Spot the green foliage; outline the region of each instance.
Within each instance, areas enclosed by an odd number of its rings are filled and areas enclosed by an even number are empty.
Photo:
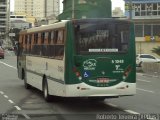
[[[160,46],[156,47],[158,48],[154,48],[153,47],[152,52],[160,56]]]

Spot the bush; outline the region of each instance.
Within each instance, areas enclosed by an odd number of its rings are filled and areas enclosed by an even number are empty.
[[[153,47],[152,52],[160,56],[160,46],[156,47],[158,48],[154,48]]]

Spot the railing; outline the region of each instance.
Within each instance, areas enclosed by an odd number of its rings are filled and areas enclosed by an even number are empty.
[[[156,74],[160,75],[160,63],[143,63],[142,66],[142,71],[146,73],[158,73]]]

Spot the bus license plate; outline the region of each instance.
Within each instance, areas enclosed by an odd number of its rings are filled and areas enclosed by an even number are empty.
[[[97,83],[108,83],[109,82],[109,78],[97,78]]]

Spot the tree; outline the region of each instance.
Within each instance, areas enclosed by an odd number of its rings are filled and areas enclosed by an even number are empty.
[[[152,52],[160,56],[160,46],[156,47],[158,48],[154,48],[153,47]]]

